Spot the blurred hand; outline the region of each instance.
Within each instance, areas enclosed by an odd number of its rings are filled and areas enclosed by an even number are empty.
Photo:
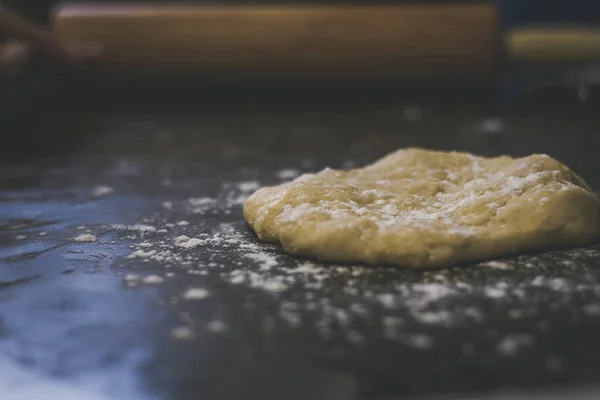
[[[7,78],[15,77],[22,71],[33,54],[37,54],[59,65],[72,68],[81,68],[89,65],[99,58],[101,54],[101,47],[96,43],[61,42],[48,30],[36,25],[9,11],[0,11],[0,39],[5,39],[5,43],[0,43],[0,78]]]

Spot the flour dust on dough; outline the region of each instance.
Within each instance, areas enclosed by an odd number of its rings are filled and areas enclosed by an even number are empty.
[[[315,174],[307,174],[282,185],[259,189],[244,204],[244,216],[261,240],[281,243],[287,252],[327,261],[393,265],[411,267],[439,267],[533,250],[589,244],[600,237],[600,202],[585,182],[563,164],[546,155],[533,155],[522,158],[499,157],[485,158],[466,153],[433,151],[411,148],[397,151],[365,167],[347,171],[327,169]]]

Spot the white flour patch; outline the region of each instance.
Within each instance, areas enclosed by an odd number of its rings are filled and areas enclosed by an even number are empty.
[[[600,315],[600,304],[598,303],[594,303],[592,304],[588,304],[583,307],[583,309],[586,314],[595,315]]]
[[[502,132],[504,125],[501,119],[497,118],[489,118],[482,121],[479,126],[480,133],[489,134],[496,134]]]
[[[554,278],[550,280],[549,281],[549,286],[552,290],[557,291],[567,292],[571,290],[571,285],[565,279],[559,278]]]
[[[224,212],[225,214],[230,213],[230,209],[242,205],[252,193],[261,187],[259,181],[243,181],[239,182],[230,182],[223,184],[221,192],[217,198],[206,197],[190,198],[186,201],[192,213],[197,214],[201,214],[214,213],[220,211]]]
[[[411,347],[423,350],[430,350],[433,346],[433,342],[432,338],[426,335],[422,334],[418,334],[409,336],[404,339],[404,342]]]
[[[385,293],[378,296],[380,301],[384,307],[390,308],[394,307],[396,301],[396,297],[392,294],[388,293]]]
[[[445,310],[440,310],[442,311],[418,312],[414,314],[415,319],[423,323],[428,324],[449,324],[452,320],[453,316],[449,311]]]
[[[205,289],[199,288],[190,288],[192,289],[188,289],[183,295],[183,298],[187,300],[202,300],[208,298],[210,295],[209,291]]]
[[[140,232],[156,232],[157,228],[153,226],[141,224],[131,225],[113,224],[110,228],[117,230],[131,231]]]
[[[225,197],[224,201],[225,207],[229,208],[234,206],[243,205],[245,202],[249,197],[251,193],[241,193],[237,194],[233,192],[232,192]]]
[[[300,171],[293,169],[282,169],[277,172],[276,175],[279,179],[283,180],[287,180],[292,179],[300,175]]]
[[[157,250],[153,250],[145,251],[140,249],[133,252],[126,257],[126,258],[130,259],[137,258],[148,258],[156,254],[157,254]]]
[[[175,340],[187,340],[193,338],[194,334],[193,330],[190,327],[186,326],[179,326],[174,328],[173,328],[170,333],[171,338]]]
[[[247,200],[252,193],[261,187],[260,183],[257,181],[242,181],[244,182],[231,183],[227,183],[223,185],[222,195],[221,195],[223,204],[226,209],[241,205]]]
[[[260,188],[260,183],[257,181],[247,181],[245,182],[241,182],[237,184],[237,186],[242,192],[254,191]]]
[[[482,321],[486,318],[485,317],[484,313],[480,310],[474,307],[466,307],[463,312],[465,316],[473,320],[478,322]]]
[[[206,328],[209,332],[218,333],[224,332],[227,328],[227,327],[225,323],[221,321],[216,320],[209,322],[206,326]]]
[[[403,322],[402,318],[390,316],[385,316],[381,319],[382,329],[383,335],[388,339],[393,340],[397,337],[400,332]]]
[[[160,284],[164,282],[164,278],[161,277],[156,275],[150,275],[143,278],[142,277],[142,282],[146,284]]]
[[[278,261],[274,256],[267,253],[259,253],[255,254],[251,253],[247,253],[245,257],[254,261],[260,265],[261,270],[268,270],[277,265],[278,265]]]
[[[451,285],[438,283],[426,284],[417,283],[409,286],[401,286],[400,292],[407,297],[406,303],[411,309],[418,310],[423,309],[432,304],[442,301],[447,298],[455,296],[457,293],[457,288]]]
[[[509,269],[512,267],[510,264],[504,262],[491,260],[493,261],[489,261],[482,263],[479,264],[480,266],[488,268],[504,270]]]
[[[99,185],[94,187],[91,191],[92,195],[96,197],[98,197],[110,194],[114,192],[114,188],[107,186],[103,185]]]
[[[497,346],[497,349],[500,355],[507,356],[516,356],[524,347],[531,346],[534,342],[532,335],[522,334],[514,334],[501,339]]]
[[[72,240],[78,242],[95,242],[97,241],[97,237],[91,234],[82,234],[73,238]]]
[[[484,292],[486,297],[492,298],[494,299],[498,299],[502,298],[506,296],[506,292],[505,288],[501,287],[485,287]]]
[[[547,280],[545,277],[541,276],[536,276],[531,282],[531,286],[535,286],[537,287],[544,286]]]
[[[217,200],[213,198],[205,197],[200,197],[198,198],[191,198],[187,200],[188,203],[191,208],[191,212],[195,214],[202,214],[214,208],[217,204]]]
[[[228,273],[221,274],[221,277],[228,282],[235,285],[244,284],[250,287],[273,293],[277,293],[282,292],[288,289],[290,280],[285,276],[269,276],[263,273],[252,272],[247,270],[235,270]]]
[[[509,309],[509,314],[510,318],[515,319],[519,319],[524,317],[525,316],[525,312],[523,310],[517,309],[511,309],[510,311]]]
[[[184,248],[189,249],[197,247],[205,244],[205,241],[201,239],[197,238],[190,238],[184,235],[176,238],[175,240],[176,246]]]

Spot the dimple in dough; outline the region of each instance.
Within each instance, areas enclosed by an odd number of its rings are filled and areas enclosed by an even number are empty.
[[[456,263],[479,260],[528,251],[588,244],[600,237],[600,202],[585,182],[563,164],[546,155],[533,155],[522,158],[499,157],[486,158],[458,152],[443,152],[410,148],[399,150],[365,167],[347,171],[327,169],[315,174],[307,174],[282,185],[259,189],[244,204],[244,216],[260,239],[271,242],[280,242],[287,252],[327,261],[392,265],[421,268],[450,266]]]

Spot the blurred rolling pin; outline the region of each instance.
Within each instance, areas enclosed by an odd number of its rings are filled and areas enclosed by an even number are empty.
[[[592,28],[521,27],[502,32],[500,11],[490,2],[410,2],[391,4],[268,5],[162,4],[62,4],[57,7],[52,19],[53,28],[58,37],[100,42],[104,49],[104,66],[107,72],[127,76],[159,76],[231,81],[258,79],[294,83],[305,81],[350,82],[433,82],[443,80],[481,80],[491,78],[505,65],[536,63],[577,63],[600,59],[600,31]]]
[[[235,5],[95,4],[62,4],[55,10],[52,22],[54,30],[59,37],[99,42],[103,44],[105,69],[123,75],[177,76],[232,80],[255,79],[282,80],[289,82],[322,80],[329,81],[389,81],[454,79],[459,78],[475,79],[489,76],[496,63],[499,45],[499,24],[496,9],[489,3],[468,3],[353,5]]]

